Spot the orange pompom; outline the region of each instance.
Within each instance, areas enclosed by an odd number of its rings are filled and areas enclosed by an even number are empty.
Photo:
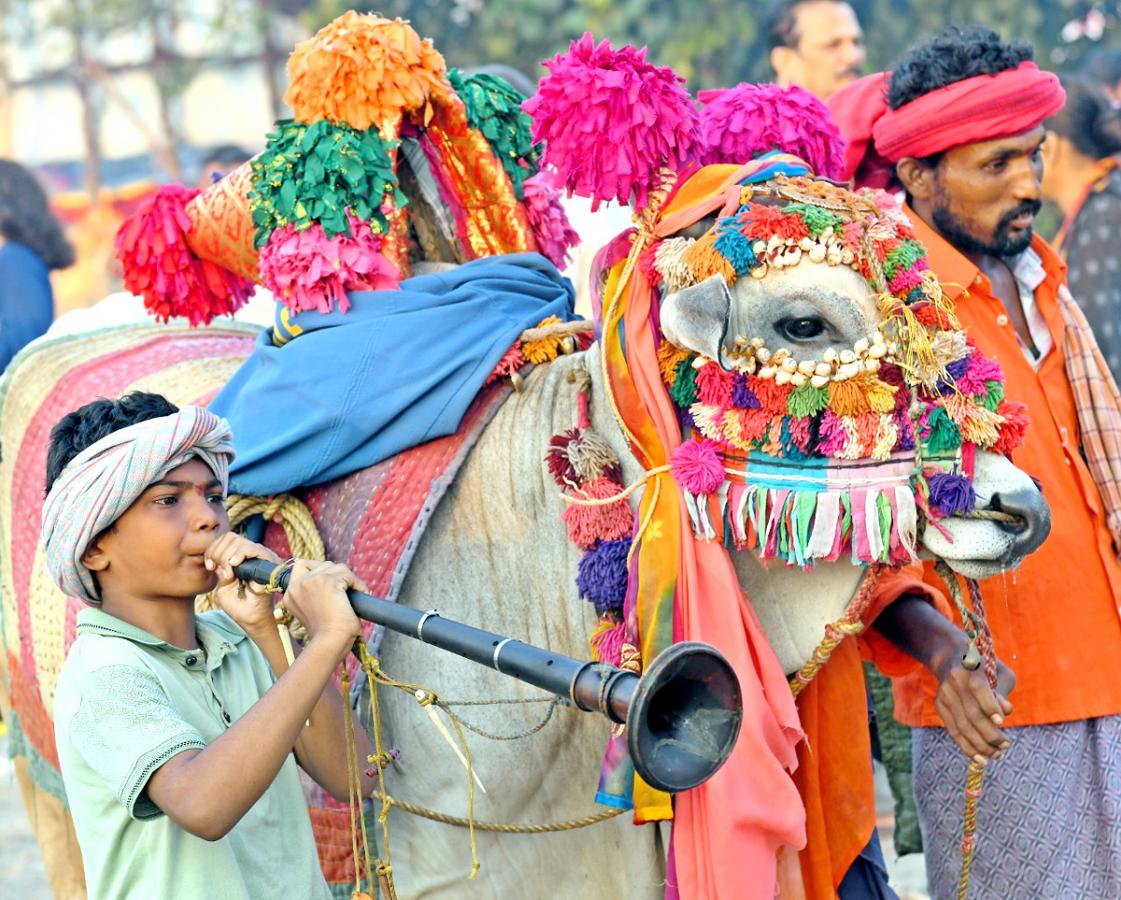
[[[284,97],[298,121],[310,124],[323,119],[364,131],[374,125],[380,130],[395,128],[402,115],[411,115],[419,124],[426,125],[432,116],[432,98],[452,91],[445,77],[446,67],[443,57],[405,21],[349,11],[320,30],[314,37],[297,45],[288,61],[289,88]]]

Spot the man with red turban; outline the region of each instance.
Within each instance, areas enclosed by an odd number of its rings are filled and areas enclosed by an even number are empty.
[[[882,671],[894,677],[896,718],[912,727],[914,781],[933,897],[954,896],[961,862],[962,792],[968,756],[989,762],[979,806],[970,898],[1121,897],[1121,680],[1115,675],[1121,645],[1121,396],[1066,285],[1064,264],[1031,227],[1040,205],[1042,122],[1063,107],[1064,95],[1056,77],[1035,67],[1029,45],[1004,42],[987,28],[950,29],[911,51],[891,72],[867,77],[836,93],[829,104],[848,144],[847,174],[862,184],[899,186],[929,261],[974,341],[1002,364],[1008,397],[1027,402],[1031,424],[1015,462],[1041,480],[1055,519],[1049,538],[1014,574],[981,582],[997,655],[1015,669],[1015,678],[1002,666],[995,695],[982,672],[963,667],[964,636],[928,565],[885,576],[879,590],[890,603],[864,642]],[[979,708],[993,723],[979,728],[968,722]],[[1012,507],[994,496],[993,508]]]

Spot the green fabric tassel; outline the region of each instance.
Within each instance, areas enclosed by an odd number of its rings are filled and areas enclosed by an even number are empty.
[[[936,406],[930,413],[927,420],[928,433],[923,440],[928,453],[936,454],[961,448],[962,440],[959,428],[952,420],[944,409]]]
[[[542,147],[532,141],[532,119],[520,108],[525,97],[504,79],[495,75],[483,73],[466,76],[456,69],[450,69],[447,78],[465,105],[468,124],[483,134],[509,177],[517,199],[523,199],[523,181],[537,173]]]
[[[693,367],[691,357],[677,363],[674,382],[670,392],[671,399],[679,407],[688,408],[696,401],[697,395],[696,376],[698,371]]]
[[[876,495],[876,504],[878,516],[878,522],[883,548],[878,558],[880,562],[888,562],[891,548],[892,522],[892,508],[887,495],[881,492]]]
[[[1004,397],[1004,382],[993,380],[984,383],[987,390],[987,395],[982,401],[982,405],[991,412],[996,413],[999,406]]]
[[[816,415],[826,409],[829,401],[827,388],[816,388],[807,383],[794,389],[790,394],[787,401],[787,409],[789,414],[796,418],[804,418]]]
[[[405,196],[400,192],[391,154],[397,143],[382,140],[374,129],[363,132],[324,120],[309,125],[291,120],[280,120],[268,138],[265,149],[252,163],[254,176],[249,198],[255,230],[255,247],[264,247],[275,229],[291,223],[299,232],[319,223],[328,237],[351,233],[346,214],[348,209],[358,218],[370,224],[373,231],[384,233],[389,226],[381,207],[387,196],[398,209],[405,204]]]

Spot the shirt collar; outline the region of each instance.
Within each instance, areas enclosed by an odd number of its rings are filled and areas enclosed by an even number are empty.
[[[78,635],[89,634],[123,638],[132,642],[158,650],[189,668],[198,666],[200,651],[180,648],[136,626],[94,607],[86,607],[80,611],[77,617],[76,631]],[[205,653],[206,664],[205,670],[210,671],[217,667],[228,654],[237,652],[237,646],[247,635],[224,614],[196,619],[196,634]]]

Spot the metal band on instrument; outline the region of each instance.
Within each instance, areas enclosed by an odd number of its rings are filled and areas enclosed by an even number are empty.
[[[492,658],[493,662],[493,668],[497,671],[501,673],[502,671],[499,665],[499,655],[503,647],[515,639],[507,637],[501,640],[495,647]]]
[[[439,614],[434,608],[423,613],[420,619],[417,623],[416,630],[416,635],[419,640],[424,641],[423,634],[423,628],[428,619],[434,617],[439,617]]]

